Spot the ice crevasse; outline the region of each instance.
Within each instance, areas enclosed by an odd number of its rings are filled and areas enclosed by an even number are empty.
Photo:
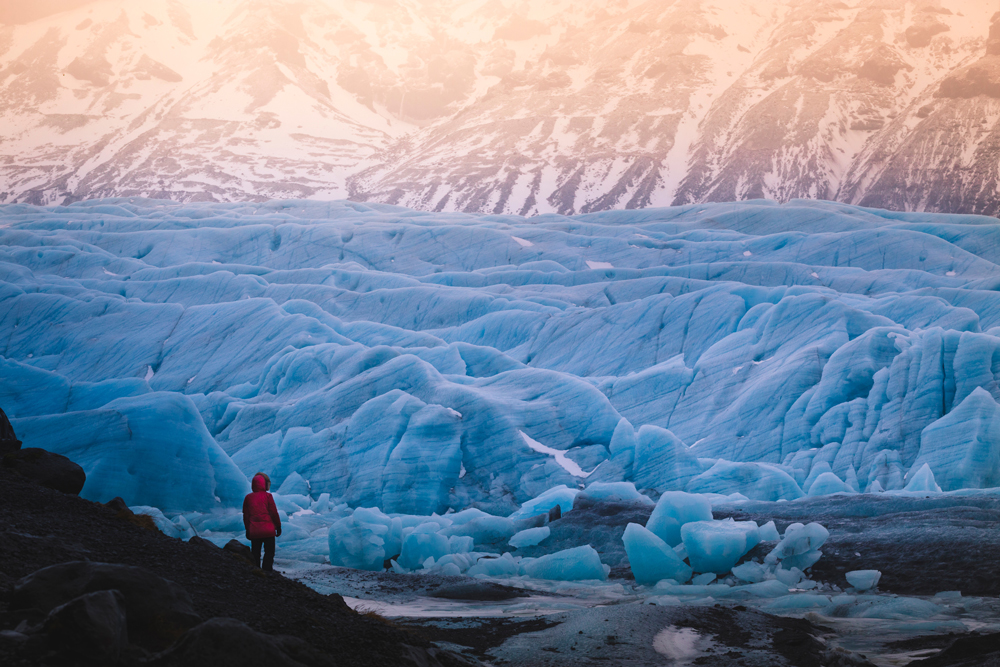
[[[882,490],[934,491],[1000,486],[1000,229],[995,218],[893,213],[824,202],[751,202],[537,217],[432,213],[349,202],[183,203],[117,198],[55,207],[0,206],[0,403],[22,441],[73,457],[89,474],[84,496],[174,511],[235,507],[256,470],[268,471],[275,486],[306,484],[312,497],[395,515],[429,515],[468,508],[507,520],[572,507],[572,497],[531,504],[547,490],[629,482],[654,499],[667,492],[738,494],[762,500]],[[404,528],[352,514],[360,540],[343,557],[360,563],[391,556]],[[413,559],[464,553],[459,527],[450,523],[452,535],[407,531]],[[632,539],[660,550],[681,538],[678,517],[663,516]],[[531,525],[499,526],[470,518],[509,537]]]

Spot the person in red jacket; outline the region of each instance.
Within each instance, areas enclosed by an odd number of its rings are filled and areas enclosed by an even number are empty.
[[[246,536],[250,541],[257,566],[261,568],[261,548],[264,548],[263,570],[272,572],[275,549],[275,537],[281,535],[281,521],[272,496],[268,491],[271,481],[265,473],[257,472],[252,479],[252,492],[245,497],[243,505],[243,519],[246,531]]]

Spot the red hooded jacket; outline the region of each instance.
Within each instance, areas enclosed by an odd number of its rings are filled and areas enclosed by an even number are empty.
[[[256,474],[252,480],[252,492],[245,497],[243,505],[243,518],[248,540],[272,538],[281,533],[281,522],[272,495],[267,492],[268,484],[266,478],[260,474]]]

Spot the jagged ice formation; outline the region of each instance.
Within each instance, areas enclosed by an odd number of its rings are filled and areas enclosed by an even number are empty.
[[[505,516],[549,488],[628,480],[654,496],[671,489],[773,500],[834,491],[916,488],[986,488],[1000,485],[1000,229],[992,218],[895,213],[822,202],[717,204],[536,218],[429,213],[375,204],[278,201],[261,204],[185,204],[118,198],[47,208],[18,205],[0,206],[0,402],[26,446],[39,446],[70,456],[87,470],[84,496],[176,511],[236,506],[248,488],[247,475],[266,469],[278,488],[285,482],[357,507],[378,507],[389,513],[421,514],[473,507]]]

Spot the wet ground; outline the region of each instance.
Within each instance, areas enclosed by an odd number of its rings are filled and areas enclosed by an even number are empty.
[[[819,521],[831,531],[822,558],[809,575],[820,584],[816,591],[793,591],[792,595],[837,597],[848,585],[843,574],[853,569],[878,569],[884,573],[871,608],[906,597],[938,608],[932,615],[881,614],[882,618],[850,617],[848,607],[767,610],[770,600],[717,600],[705,595],[663,596],[633,583],[619,537],[628,521],[644,523],[651,508],[630,504],[609,503],[573,510],[551,524],[550,550],[592,542],[613,569],[608,583],[548,582],[518,578],[489,581],[433,575],[360,572],[327,566],[296,564],[287,573],[323,593],[340,593],[352,607],[371,610],[439,645],[495,665],[612,665],[814,666],[859,665],[930,667],[1000,666],[1000,581],[994,574],[1000,560],[1000,498],[990,493],[964,496],[907,497],[893,496],[842,496],[783,503],[745,502],[716,506],[714,517],[776,522],[780,531],[793,522]]]

